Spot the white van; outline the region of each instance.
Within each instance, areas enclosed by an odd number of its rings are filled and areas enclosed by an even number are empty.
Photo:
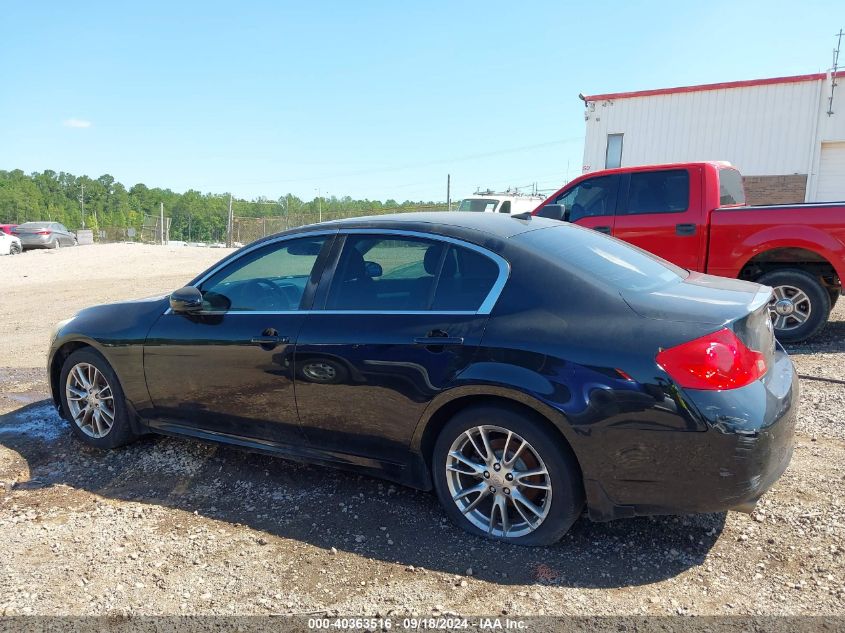
[[[546,199],[542,196],[534,195],[522,195],[511,193],[495,193],[489,192],[478,193],[461,201],[458,207],[458,211],[498,213],[505,213],[513,215],[532,211]]]

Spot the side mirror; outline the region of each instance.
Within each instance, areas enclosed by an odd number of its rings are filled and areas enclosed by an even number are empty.
[[[564,205],[556,204],[547,204],[538,211],[536,215],[542,217],[562,221],[566,221],[566,210]]]
[[[376,262],[369,261],[365,261],[365,272],[368,277],[373,278],[381,277],[383,274],[383,269],[381,265]]]
[[[201,293],[196,287],[187,286],[174,291],[170,296],[169,302],[171,310],[175,313],[195,313],[201,310],[203,305],[203,298]]]

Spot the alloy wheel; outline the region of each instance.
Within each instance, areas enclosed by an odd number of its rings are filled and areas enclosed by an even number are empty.
[[[115,419],[115,409],[113,391],[102,372],[93,365],[88,363],[80,362],[73,367],[68,374],[66,384],[66,399],[71,417],[73,421],[83,433],[95,439],[105,437],[112,429]]]
[[[773,296],[769,305],[772,321],[776,330],[785,331],[793,330],[803,325],[810,317],[812,310],[812,304],[807,294],[798,287],[787,285],[773,287]]]
[[[448,489],[453,501],[461,512],[471,523],[491,536],[516,538],[531,533],[539,527],[548,515],[552,497],[551,478],[543,461],[536,449],[520,436],[502,427],[483,425],[469,429],[456,438],[448,452],[445,466]]]
[[[329,363],[323,362],[312,362],[305,365],[302,370],[304,376],[316,382],[329,382],[335,379],[337,374],[335,367]]]

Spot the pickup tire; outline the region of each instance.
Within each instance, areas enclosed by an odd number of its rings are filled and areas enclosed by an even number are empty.
[[[768,272],[755,280],[759,283],[773,287],[775,295],[770,305],[776,339],[782,342],[794,343],[806,340],[818,333],[827,321],[831,308],[831,297],[827,290],[815,276],[801,269],[780,269]]]
[[[834,308],[840,296],[840,291],[837,289],[833,290],[829,290],[830,300],[830,306],[831,312]]]

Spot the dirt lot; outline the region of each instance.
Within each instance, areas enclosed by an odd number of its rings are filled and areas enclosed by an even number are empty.
[[[790,350],[804,379],[794,462],[752,516],[736,513],[683,517],[642,518],[595,525],[583,517],[564,540],[554,547],[531,549],[494,545],[467,535],[447,522],[433,496],[358,476],[181,440],[149,437],[123,450],[105,453],[81,447],[49,405],[43,365],[51,326],[88,304],[168,292],[226,253],[222,250],[110,245],[0,257],[0,614],[267,614],[272,613],[381,614],[693,614],[845,614],[845,411],[845,299],[841,302],[824,334],[811,344]]]

